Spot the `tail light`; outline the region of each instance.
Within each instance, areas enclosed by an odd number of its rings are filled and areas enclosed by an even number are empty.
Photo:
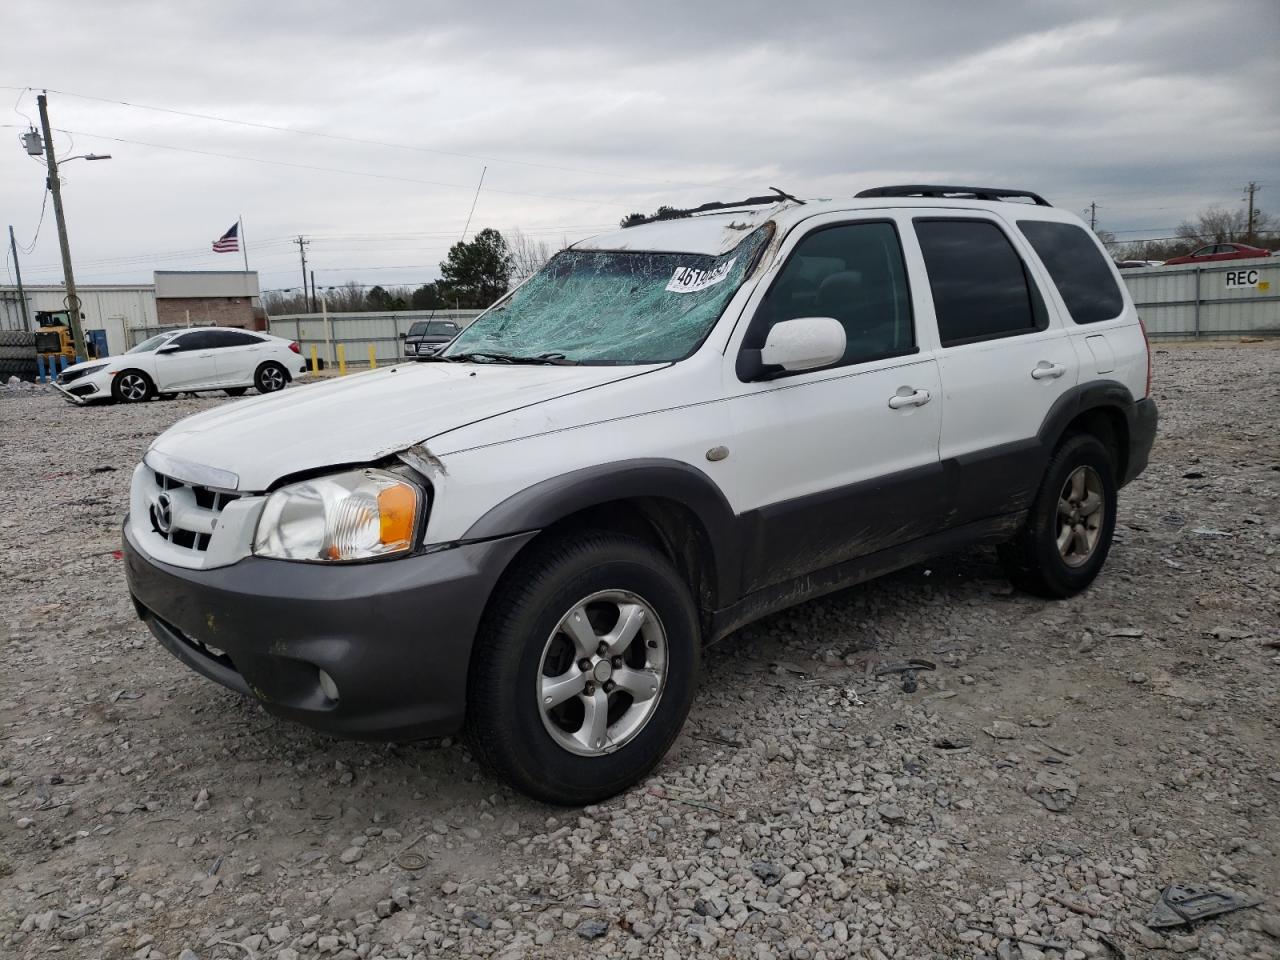
[[[301,353],[299,344],[296,342],[290,342],[289,349],[296,354],[300,354]]]
[[[1144,323],[1139,316],[1139,322],[1143,337],[1146,351],[1146,383],[1144,397],[1148,397],[1151,395],[1152,381],[1152,358],[1149,337]]]

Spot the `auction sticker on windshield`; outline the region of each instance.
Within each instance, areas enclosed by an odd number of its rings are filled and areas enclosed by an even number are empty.
[[[691,267],[677,267],[665,288],[668,292],[685,293],[693,292],[707,288],[725,280],[736,261],[735,257],[711,269],[704,270]]]

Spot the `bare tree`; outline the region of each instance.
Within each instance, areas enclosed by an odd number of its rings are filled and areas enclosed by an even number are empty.
[[[1277,225],[1276,219],[1259,209],[1255,209],[1252,235],[1250,231],[1246,211],[1240,207],[1236,209],[1218,206],[1202,211],[1194,221],[1184,221],[1176,230],[1178,238],[1190,244],[1237,242],[1253,243],[1259,234],[1271,234]]]
[[[530,237],[517,228],[510,230],[505,237],[512,260],[512,281],[518,282],[537,272],[554,254],[551,244],[544,240],[538,240]]]

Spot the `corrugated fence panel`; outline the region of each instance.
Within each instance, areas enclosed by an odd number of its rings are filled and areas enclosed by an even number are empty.
[[[1153,338],[1189,338],[1255,336],[1280,336],[1280,257],[1225,261],[1211,265],[1158,267],[1147,269],[1121,271],[1139,313]]]
[[[378,363],[394,362],[403,359],[403,337],[415,322],[426,320],[450,320],[465,328],[481,311],[440,310],[436,311],[399,311],[383,313],[342,313],[280,316],[269,318],[269,329],[272,334],[297,341],[305,357],[310,357],[312,346],[316,347],[317,355],[331,365],[337,361],[337,346],[343,343],[347,362],[354,365],[368,364],[368,347],[373,345]]]

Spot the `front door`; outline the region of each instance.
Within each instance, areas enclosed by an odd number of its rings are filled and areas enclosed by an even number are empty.
[[[211,338],[205,330],[192,330],[177,337],[155,352],[156,388],[162,392],[173,392],[213,387],[218,383],[215,354]]]
[[[788,374],[778,371],[743,384],[731,369],[732,410],[735,502],[743,505],[743,592],[760,589],[927,535],[936,526],[941,477],[937,448],[942,411],[939,375],[932,342],[918,336],[912,309],[912,290],[895,219],[854,220],[833,215],[819,218],[801,236],[789,238],[782,250],[785,262],[756,304],[741,344],[741,350],[759,349],[773,323],[808,316],[834,317],[846,329],[845,357],[831,368]]]

